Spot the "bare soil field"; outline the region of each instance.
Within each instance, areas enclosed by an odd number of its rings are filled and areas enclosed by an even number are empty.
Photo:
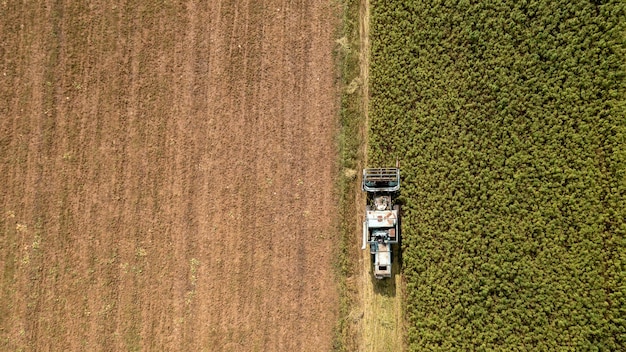
[[[334,272],[336,210],[334,188],[338,97],[333,49],[338,16],[335,2],[301,0],[129,1],[54,1],[38,2],[4,1],[0,4],[0,218],[0,350],[49,351],[135,351],[330,351],[339,307]]]

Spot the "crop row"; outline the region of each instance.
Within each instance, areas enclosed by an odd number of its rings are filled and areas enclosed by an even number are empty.
[[[467,1],[372,0],[369,157],[369,165],[392,165],[399,156],[403,175],[403,268],[407,283],[408,342],[411,350],[626,350],[626,142],[624,44],[624,4],[619,1],[521,1],[513,0]]]

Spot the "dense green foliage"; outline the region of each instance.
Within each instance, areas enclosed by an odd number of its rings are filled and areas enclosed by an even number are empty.
[[[544,0],[423,1],[419,0],[372,0],[371,42],[372,46],[369,165],[392,165],[399,156],[403,174],[403,264],[407,282],[408,338],[411,350],[626,350],[626,144],[624,53],[624,4],[618,1]]]

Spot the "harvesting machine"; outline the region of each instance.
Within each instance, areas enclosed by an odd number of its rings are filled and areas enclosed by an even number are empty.
[[[363,225],[363,251],[369,243],[374,275],[378,279],[392,277],[392,245],[400,243],[400,227],[399,220],[400,206],[394,202],[400,187],[400,170],[396,168],[369,168],[363,170],[362,190],[367,192],[367,201],[365,217]]]

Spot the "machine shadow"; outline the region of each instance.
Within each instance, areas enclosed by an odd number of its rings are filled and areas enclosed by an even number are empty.
[[[394,278],[376,279],[372,274],[371,276],[372,283],[374,290],[375,294],[394,298],[396,295],[396,284]]]

